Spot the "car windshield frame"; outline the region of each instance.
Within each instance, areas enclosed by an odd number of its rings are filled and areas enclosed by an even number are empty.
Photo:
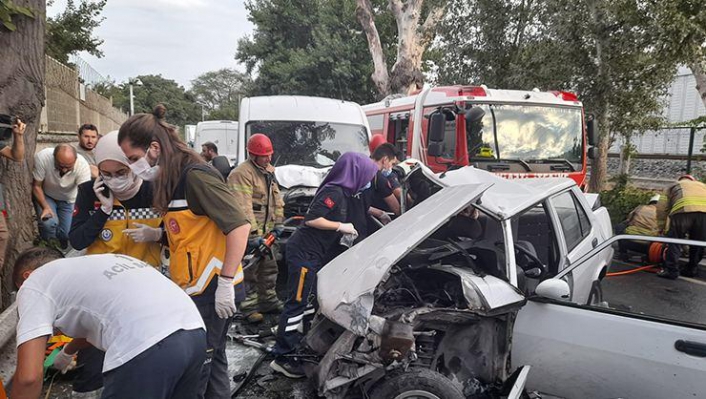
[[[246,143],[252,134],[263,133],[271,139],[274,149],[272,164],[277,166],[288,165],[294,165],[311,166],[317,168],[324,168],[331,167],[344,152],[359,152],[368,155],[369,130],[365,125],[316,121],[262,120],[264,121],[248,121],[245,127],[245,137]],[[300,129],[293,132],[296,137],[292,137],[292,127]],[[288,133],[288,137],[282,135],[283,131]],[[313,137],[305,137],[306,134]]]
[[[535,104],[497,103],[467,103],[473,107],[480,107],[485,111],[480,128],[472,123],[467,124],[468,157],[474,161],[520,161],[530,163],[570,163],[575,171],[582,169],[585,154],[583,113],[581,107]],[[485,155],[481,155],[481,148],[486,148]],[[553,124],[547,123],[549,118],[554,119]],[[520,124],[520,117],[526,117]],[[479,132],[474,136],[473,130]],[[507,117],[514,113],[515,117]],[[548,136],[554,140],[547,140]],[[541,129],[545,131],[536,132]]]

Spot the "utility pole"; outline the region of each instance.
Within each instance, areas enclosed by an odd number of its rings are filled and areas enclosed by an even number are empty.
[[[140,86],[144,85],[143,84],[140,79],[136,78],[134,79],[130,79],[129,82],[129,89],[130,111],[130,116],[134,116],[134,102],[133,85]]]

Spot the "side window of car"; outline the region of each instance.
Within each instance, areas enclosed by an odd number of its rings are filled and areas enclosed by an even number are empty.
[[[564,235],[568,251],[571,252],[583,239],[589,235],[591,228],[589,220],[583,208],[571,192],[567,191],[552,198],[552,203],[558,215],[560,224]]]
[[[548,269],[550,275],[555,275],[558,271],[558,250],[551,220],[543,204],[538,204],[522,214],[516,220],[516,228],[517,233],[515,243],[530,248]],[[515,219],[512,223],[515,224]]]

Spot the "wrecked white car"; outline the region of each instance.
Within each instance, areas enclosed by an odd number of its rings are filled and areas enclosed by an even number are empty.
[[[404,179],[404,192],[412,197],[415,205],[400,217],[329,263],[318,274],[320,315],[305,340],[319,363],[309,370],[316,382],[320,394],[330,397],[341,397],[351,390],[359,389],[373,397],[395,397],[413,392],[418,396],[451,398],[519,396],[530,368],[515,357],[511,365],[513,335],[532,328],[531,321],[523,325],[516,324],[516,316],[540,281],[556,275],[610,236],[610,221],[603,207],[594,211],[573,182],[567,179],[508,181],[472,168],[464,168],[437,176],[423,166],[417,165],[410,169]],[[605,248],[585,271],[572,274],[568,296],[581,303],[601,302],[601,278],[612,256],[612,248]]]

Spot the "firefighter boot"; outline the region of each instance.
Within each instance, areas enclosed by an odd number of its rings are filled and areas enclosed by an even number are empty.
[[[255,290],[251,290],[247,295],[244,301],[240,305],[240,310],[245,315],[246,321],[253,324],[262,322],[264,320],[264,316],[257,310],[258,299],[258,295]]]

